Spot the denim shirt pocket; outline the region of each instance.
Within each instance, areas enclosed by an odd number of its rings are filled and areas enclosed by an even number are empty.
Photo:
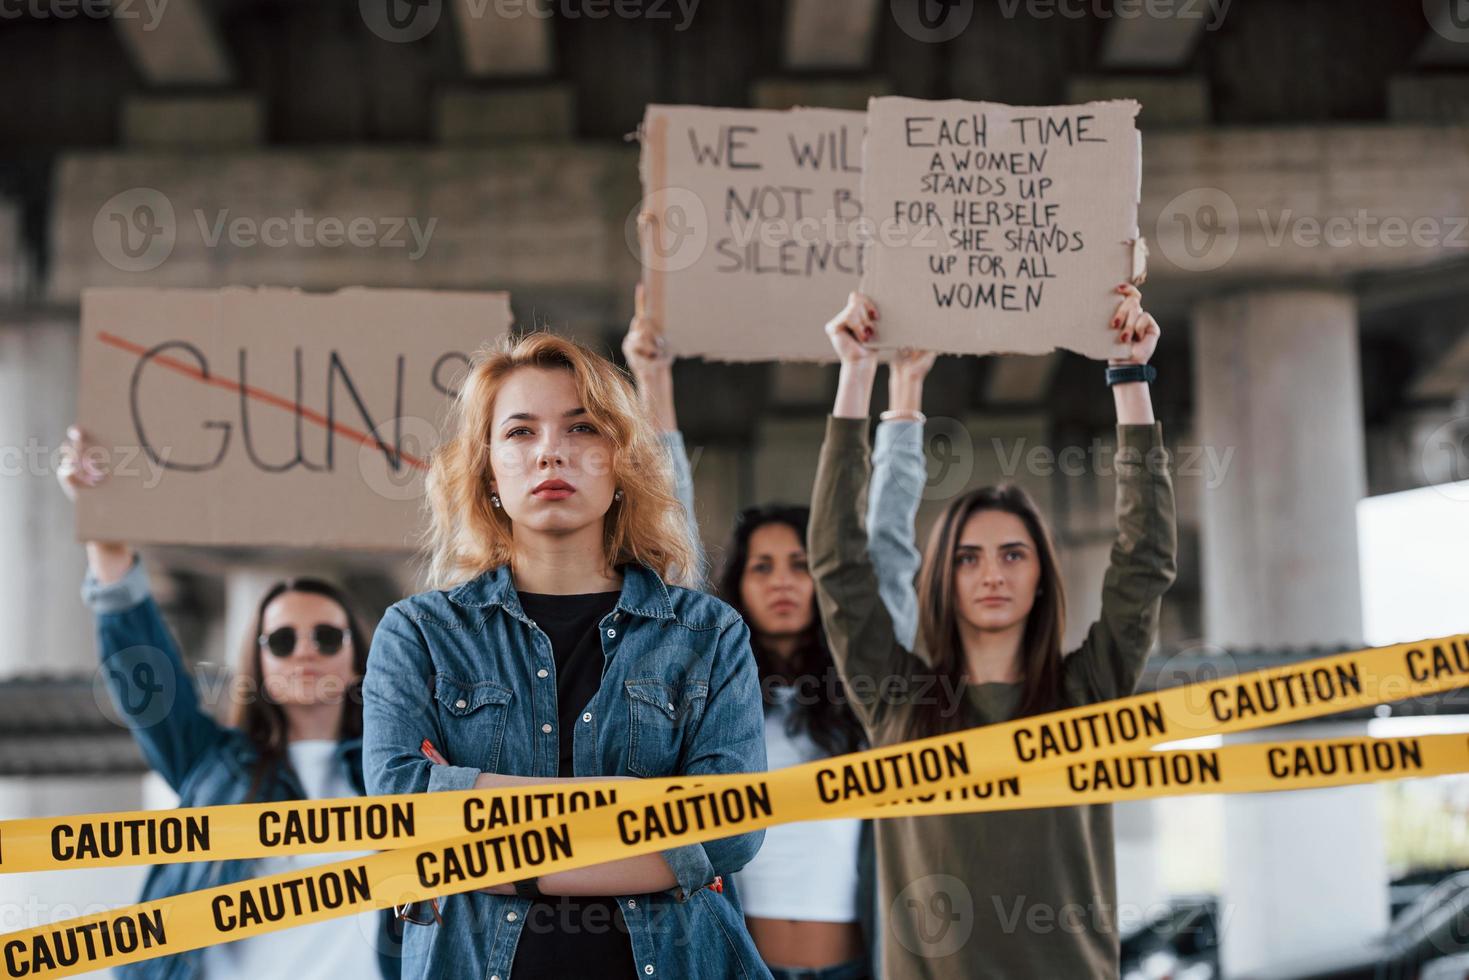
[[[624,686],[629,708],[628,769],[640,777],[656,777],[676,773],[680,767],[685,734],[702,714],[707,700],[708,685],[702,681],[692,681],[676,684],[653,678],[625,680]]]
[[[441,714],[446,716],[445,733],[451,744],[437,747],[457,765],[471,766],[488,771],[498,771],[507,717],[513,693],[510,688],[492,681],[465,681],[439,672],[434,678],[434,692]]]

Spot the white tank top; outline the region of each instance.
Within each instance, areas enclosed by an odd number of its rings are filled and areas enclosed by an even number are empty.
[[[860,822],[854,818],[784,824],[768,828],[760,851],[734,878],[745,915],[763,918],[852,923],[858,920],[857,893]],[[775,702],[764,717],[768,767],[772,770],[827,757],[806,732],[791,737],[786,728],[796,688],[779,686],[771,691]]]
[[[258,980],[265,977],[288,976],[293,980],[338,980],[346,976],[358,980],[373,980],[382,974],[377,952],[382,911],[371,910],[209,947],[204,951],[204,976],[209,980]],[[305,740],[288,743],[289,759],[310,799],[357,796],[345,767],[336,759],[336,740]],[[300,872],[318,864],[371,855],[372,851],[287,856],[257,859],[249,876],[260,877],[288,871]]]

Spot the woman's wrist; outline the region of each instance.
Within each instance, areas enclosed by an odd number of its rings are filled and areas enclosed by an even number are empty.
[[[862,361],[843,361],[840,367],[837,394],[832,414],[839,418],[867,418],[869,413],[872,389],[874,385],[877,363],[874,358]]]
[[[909,378],[897,372],[889,372],[889,411],[921,415],[923,380]]]
[[[674,431],[678,428],[674,406],[674,392],[671,365],[662,365],[640,371],[635,374],[635,380],[641,404],[662,431]]]
[[[85,547],[89,570],[100,585],[109,585],[122,579],[132,567],[134,560],[133,549],[127,543],[87,541]]]

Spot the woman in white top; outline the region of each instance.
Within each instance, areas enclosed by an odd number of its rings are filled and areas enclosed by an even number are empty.
[[[748,624],[764,702],[767,760],[771,770],[864,748],[863,735],[826,645],[806,556],[807,507],[768,505],[740,513],[712,591],[739,611]],[[752,938],[776,980],[862,980],[873,975],[871,963],[876,961],[876,866],[870,822],[850,819],[790,824],[767,829],[763,848],[733,878]],[[926,479],[921,402],[924,381],[935,360],[933,353],[903,352],[889,367],[889,409],[878,428],[869,509],[869,545],[877,568],[882,599],[899,632],[911,644],[918,618],[913,579],[921,559],[912,542],[917,508]],[[663,434],[681,498],[693,524],[692,474],[677,423],[672,376],[673,355],[658,323],[647,313],[640,285],[623,351],[646,412]],[[793,486],[792,495],[806,496],[808,490]]]

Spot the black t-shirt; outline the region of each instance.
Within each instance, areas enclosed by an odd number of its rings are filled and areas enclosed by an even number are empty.
[[[627,926],[615,897],[583,898],[552,896],[534,902],[527,914],[510,973],[517,980],[557,980],[564,977],[637,978]],[[558,777],[573,777],[573,735],[586,706],[599,689],[605,660],[598,630],[600,620],[616,607],[620,592],[573,595],[519,594],[522,609],[550,638],[556,672],[559,757]]]

